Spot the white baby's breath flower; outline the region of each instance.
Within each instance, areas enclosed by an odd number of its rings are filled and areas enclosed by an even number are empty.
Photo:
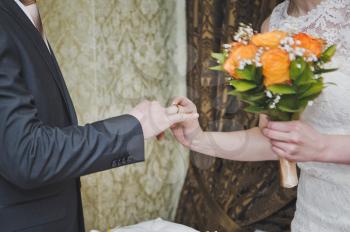
[[[296,58],[295,54],[291,53],[289,53],[289,59],[292,61],[294,61]]]
[[[273,96],[271,92],[272,91],[266,90],[265,89],[265,93],[268,98],[272,98]]]
[[[306,59],[307,62],[317,62],[318,60],[318,58],[313,54],[308,57]]]
[[[252,29],[251,25],[247,25],[242,23],[241,22],[237,32],[235,33],[234,38],[235,41],[245,44],[248,44],[248,42],[254,34],[254,30]]]
[[[276,98],[277,99],[278,103],[281,98],[280,94],[279,96],[278,94]]]
[[[253,63],[253,61],[252,60],[244,59],[240,61],[239,64],[239,69],[244,69],[246,65],[252,65]]]
[[[229,49],[233,46],[230,44],[223,44],[223,48],[225,49]]]
[[[296,56],[298,56],[302,57],[304,55],[305,51],[305,49],[303,48],[298,47],[294,49],[294,52]]]
[[[279,95],[277,95],[273,102],[275,104],[279,103],[279,102],[281,98],[281,96]]]
[[[240,61],[239,65],[239,69],[243,70],[245,68],[246,64],[244,61]]]

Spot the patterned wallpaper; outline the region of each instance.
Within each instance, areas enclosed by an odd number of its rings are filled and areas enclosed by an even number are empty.
[[[128,112],[134,106],[143,99],[157,99],[164,105],[169,103],[174,96],[185,94],[186,51],[185,16],[185,0],[59,0],[40,0],[39,4],[44,23],[45,31],[56,53],[78,114],[80,125]],[[133,224],[141,221],[158,217],[173,219],[188,165],[188,152],[174,142],[171,135],[167,132],[166,139],[160,142],[148,141],[146,145],[146,162],[130,166],[82,177],[84,210],[87,231],[93,228],[103,230],[119,226]]]

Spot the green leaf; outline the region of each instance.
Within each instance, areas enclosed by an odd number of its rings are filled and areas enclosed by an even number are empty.
[[[223,66],[221,65],[217,65],[219,66],[210,67],[209,70],[216,71],[224,71]]]
[[[296,92],[294,88],[292,88],[294,87],[289,85],[283,84],[285,85],[279,84],[277,85],[273,85],[266,88],[272,92],[272,93],[277,94],[282,94],[280,95],[287,94],[295,94]]]
[[[251,82],[243,80],[231,80],[230,83],[238,92],[243,92],[253,89],[257,87],[257,85]]]
[[[327,82],[323,84],[326,86],[324,87],[332,86],[330,85],[334,86],[337,86],[337,84],[333,82]]]
[[[309,89],[308,89],[298,97],[301,99],[312,95],[319,95],[321,93],[325,86],[324,85],[322,81],[318,81],[320,82],[316,82],[316,83],[311,85]]]
[[[333,68],[331,69],[322,69],[316,70],[315,69],[314,74],[320,74],[332,72],[339,70],[337,68]]]
[[[299,106],[298,96],[296,95],[283,95],[279,103],[277,104],[277,108],[282,111],[285,112],[293,113],[297,112],[301,112],[304,108]]]
[[[236,69],[236,73],[238,78],[240,79],[249,80],[254,80],[255,78],[256,73],[256,69],[254,65],[246,65],[244,69]]]
[[[305,97],[301,99],[299,104],[301,105],[299,106],[306,108],[308,104],[309,101],[312,101],[316,99],[320,94],[319,92],[318,94],[307,96],[309,97]]]
[[[248,99],[251,101],[258,101],[266,98],[266,96],[264,92],[257,92],[259,93],[251,94],[246,94]]]
[[[256,105],[254,101],[250,101],[249,99],[245,98],[242,96],[240,96],[239,100],[243,102],[248,104],[249,105]]]
[[[304,107],[296,108],[292,108],[288,106],[283,105],[279,105],[278,108],[280,110],[284,112],[294,113],[298,112],[302,112],[304,109]]]
[[[269,110],[269,112],[267,113],[269,117],[272,121],[290,121],[292,117],[292,114],[291,113],[280,111],[275,109],[273,110]]]
[[[307,91],[312,85],[313,84],[305,84],[303,85],[299,85],[298,87],[298,91],[297,91],[300,95]]]
[[[300,77],[296,79],[294,83],[297,85],[300,85],[313,83],[317,82],[315,80],[313,70],[312,72],[310,64],[306,64],[306,66],[302,74],[302,75],[298,76]]]
[[[299,57],[291,63],[290,71],[290,75],[292,80],[296,80],[304,71],[306,66],[306,63],[302,57]]]
[[[321,56],[321,61],[323,61],[325,63],[329,62],[336,52],[336,45],[331,45],[333,46],[328,47],[323,53]]]
[[[225,62],[226,58],[226,54],[224,53],[212,53],[211,56],[215,59],[221,64],[223,64]]]
[[[260,91],[256,92],[256,89],[255,89],[244,92],[240,92],[239,97],[240,100],[251,105],[262,106],[266,105],[266,96],[264,91]]]
[[[262,83],[263,77],[262,72],[262,68],[260,67],[256,67],[255,78],[256,83],[260,83],[258,84]]]
[[[265,113],[266,111],[267,110],[263,108],[265,107],[255,106],[249,106],[245,108],[244,107],[244,111],[251,113]]]
[[[229,91],[228,94],[229,95],[233,96],[237,96],[241,93],[235,90],[231,90],[233,91]]]

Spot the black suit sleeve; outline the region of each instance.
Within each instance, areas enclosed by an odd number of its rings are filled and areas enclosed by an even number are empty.
[[[82,127],[74,126],[63,128],[50,127],[38,119],[37,112],[33,97],[28,89],[25,81],[21,74],[21,63],[18,51],[8,34],[0,26],[0,174],[10,182],[24,189],[30,189],[95,172],[104,170],[144,160],[144,140],[141,126],[138,120],[132,116],[125,115],[90,124]]]

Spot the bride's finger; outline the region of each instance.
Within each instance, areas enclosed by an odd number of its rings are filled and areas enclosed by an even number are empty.
[[[171,130],[173,134],[178,141],[185,146],[189,147],[190,146],[190,142],[186,139],[183,132],[183,128],[180,127],[180,126],[176,126],[178,127],[171,128]]]
[[[172,105],[170,106],[167,108],[166,108],[165,112],[166,110],[166,114],[171,115],[176,114],[180,112],[180,106],[176,105]]]
[[[177,97],[174,99],[172,104],[177,105],[186,106],[191,104],[191,102],[187,97],[179,96],[181,97]]]
[[[288,153],[281,149],[277,147],[273,146],[272,145],[272,150],[275,154],[281,158],[284,158],[290,161],[293,161],[294,157],[288,154]]]
[[[269,122],[268,117],[268,116],[264,114],[260,114],[259,117],[259,128],[265,128],[267,127]]]
[[[194,110],[189,107],[184,107],[180,105],[171,105],[170,107],[166,108],[166,112],[169,116],[170,115],[181,113],[195,113],[192,111]]]
[[[288,133],[277,131],[266,128],[262,130],[263,134],[267,137],[273,140],[283,141],[286,142],[290,142],[290,134]]]
[[[289,132],[293,130],[296,126],[296,121],[285,122],[281,122],[269,121],[268,124],[268,128],[271,129],[283,132]]]
[[[177,114],[173,114],[168,116],[168,118],[170,122],[171,125],[185,121],[193,120],[198,119],[199,116],[198,113],[179,113]]]
[[[174,105],[178,105],[183,107],[187,110],[189,110],[186,112],[193,112],[197,111],[196,105],[190,100],[186,97],[178,97],[174,99],[172,103]]]
[[[272,146],[276,147],[282,150],[288,154],[290,155],[294,155],[297,152],[298,146],[292,143],[289,143],[277,141],[273,140],[274,141],[271,141]]]

